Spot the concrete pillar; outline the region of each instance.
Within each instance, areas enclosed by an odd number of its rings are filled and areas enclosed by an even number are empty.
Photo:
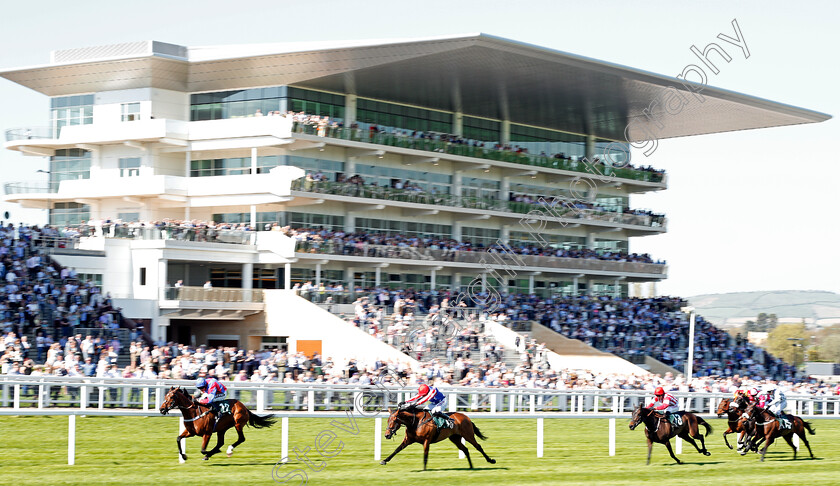
[[[500,239],[503,243],[508,244],[509,244],[510,240],[510,225],[506,224],[504,224],[501,228]]]
[[[595,157],[597,156],[595,153],[595,137],[592,135],[587,135],[585,145],[585,156],[590,162],[594,161]]]
[[[453,221],[452,228],[452,239],[459,241],[461,240],[462,236],[462,223],[459,221]]]
[[[578,287],[578,278],[576,275],[572,280],[573,283],[572,288],[572,296],[576,298],[579,294]]]
[[[170,323],[170,318],[163,316],[158,316],[153,318],[153,322],[152,329],[150,329],[150,333],[154,341],[166,341],[166,330]]]
[[[253,263],[244,263],[242,266],[242,289],[253,289]]]
[[[351,124],[356,122],[357,118],[356,116],[357,112],[357,95],[345,95],[345,105],[344,122],[344,126],[349,128]]]
[[[258,160],[258,150],[255,146],[251,150],[251,172],[252,176],[257,174]]]
[[[347,178],[348,178],[356,174],[356,157],[347,157],[345,161],[345,174]]]
[[[190,177],[191,169],[191,150],[187,150],[185,153],[185,158],[184,177]]]
[[[617,278],[615,279],[614,280],[614,287],[613,298],[618,299],[620,296],[620,288],[619,286],[621,279]]]
[[[252,229],[256,229],[257,220],[257,216],[256,205],[251,205],[250,208],[250,225]]]
[[[381,283],[381,268],[382,267],[378,266],[375,269],[375,287],[379,287]]]
[[[453,134],[459,136],[463,136],[463,113],[459,112],[455,112],[453,115]]]
[[[529,294],[534,294],[535,292],[535,276],[530,274],[529,279]]]
[[[353,292],[353,291],[355,287],[354,282],[354,278],[355,268],[353,267],[347,267],[345,276],[347,283],[347,290],[351,292]]]
[[[587,233],[586,235],[586,239],[585,244],[587,249],[591,250],[595,248],[595,233]]]
[[[158,288],[164,289],[169,286],[168,277],[168,259],[160,259],[158,266]]]
[[[316,263],[315,284],[316,287],[319,287],[321,283],[321,279],[322,265],[321,263]]]
[[[452,190],[452,195],[456,197],[460,197],[462,192],[462,187],[463,171],[459,170],[455,170],[453,177]]]
[[[436,269],[432,267],[431,271],[430,286],[430,290],[435,290],[436,282]]]
[[[586,281],[587,285],[586,294],[584,295],[592,296],[593,294],[593,289],[594,279],[588,277]]]
[[[346,213],[344,220],[344,231],[347,233],[351,233],[355,232],[355,215],[350,213]]]
[[[291,283],[291,266],[289,263],[285,263],[287,264],[284,264],[284,284],[283,288],[288,290],[292,288]]]
[[[453,290],[458,291],[461,289],[462,273],[458,272],[457,271],[454,275],[453,280]]]
[[[500,189],[500,199],[503,203],[508,201],[510,197],[510,176],[505,176],[501,178]]]
[[[481,275],[481,284],[482,292],[485,292],[487,288],[487,274],[488,273],[484,272]]]
[[[510,144],[510,125],[511,125],[509,120],[503,120],[501,123],[501,145]]]

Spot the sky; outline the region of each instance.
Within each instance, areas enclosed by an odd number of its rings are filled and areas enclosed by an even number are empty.
[[[153,39],[188,46],[303,41],[404,38],[481,32],[671,76],[697,60],[689,49],[717,42],[726,49],[733,61],[719,64],[720,73],[709,78],[710,85],[839,116],[840,96],[835,88],[840,71],[835,52],[840,43],[840,2],[742,1],[666,2],[586,1],[439,1],[409,2],[368,0],[364,2],[322,1],[157,1],[50,1],[8,3],[0,20],[0,69],[46,64],[51,50]],[[651,165],[668,171],[669,190],[632,197],[631,206],[665,213],[669,219],[668,234],[631,239],[631,249],[669,262],[669,277],[658,289],[661,294],[686,296],[709,293],[792,289],[840,291],[840,253],[834,248],[840,241],[838,139],[840,124],[835,117],[824,123],[662,140],[650,158],[634,150],[633,165]],[[0,129],[49,125],[48,97],[0,78]],[[35,170],[46,168],[48,161],[0,150],[0,183],[46,179]],[[0,202],[0,215],[9,210],[13,221],[45,222],[43,213]],[[733,37],[732,19],[736,19],[751,55],[747,58],[735,47],[716,39],[720,33]]]

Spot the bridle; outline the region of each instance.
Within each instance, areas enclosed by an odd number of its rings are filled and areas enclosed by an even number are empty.
[[[418,426],[414,425],[418,422],[417,415],[413,413],[411,414],[412,418],[410,423],[404,421],[400,416],[400,412],[406,411],[403,409],[398,409],[393,412],[394,416],[394,422],[399,425],[403,425],[407,428],[412,427],[416,428]],[[391,435],[395,434],[399,428],[397,425],[391,432],[390,427],[386,434],[390,431]]]

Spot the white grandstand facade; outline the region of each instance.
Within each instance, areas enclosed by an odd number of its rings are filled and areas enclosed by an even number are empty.
[[[703,88],[703,102],[688,103],[678,114],[652,103],[677,87],[688,97],[696,95],[678,80],[481,34],[420,40],[192,48],[151,41],[54,52],[48,65],[4,70],[0,76],[51,97],[50,126],[7,130],[5,148],[51,160],[47,183],[7,183],[5,201],[48,210],[50,224],[62,227],[86,223],[97,228],[74,248],[55,249],[55,260],[100,280],[130,318],[148,320],[154,339],[225,343],[254,348],[274,342],[312,339],[285,325],[282,307],[271,318],[265,291],[303,284],[341,283],[347,289],[384,287],[458,291],[477,280],[506,292],[571,295],[583,293],[627,296],[634,284],[655,283],[667,277],[667,266],[654,262],[532,255],[486,257],[479,251],[500,245],[614,254],[632,253],[630,240],[665,233],[666,217],[632,207],[632,195],[667,189],[667,177],[661,172],[634,166],[618,167],[602,155],[608,146],[624,147],[635,141],[823,121],[827,115],[722,90]],[[265,231],[282,227],[470,242],[473,251],[370,245],[361,248],[297,242],[280,231]],[[167,219],[247,224],[252,231],[197,235],[148,229],[125,232],[103,222],[153,222]],[[597,189],[580,181],[597,173]],[[562,201],[577,201],[575,209],[563,208]]]

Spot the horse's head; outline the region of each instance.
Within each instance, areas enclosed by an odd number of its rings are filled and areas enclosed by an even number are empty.
[[[396,433],[400,427],[403,424],[399,416],[404,410],[397,408],[399,409],[393,410],[389,409],[389,417],[385,435],[385,439],[391,439]]]
[[[163,400],[163,402],[159,410],[161,414],[166,415],[171,409],[188,406],[188,397],[185,391],[179,387],[171,387],[168,391]]]
[[[723,399],[719,405],[716,412],[717,416],[720,417],[725,414],[728,413],[731,403],[732,405],[732,400],[730,399]]]
[[[647,409],[639,405],[634,409],[631,420],[629,424],[629,429],[634,430],[644,419],[647,415]]]

